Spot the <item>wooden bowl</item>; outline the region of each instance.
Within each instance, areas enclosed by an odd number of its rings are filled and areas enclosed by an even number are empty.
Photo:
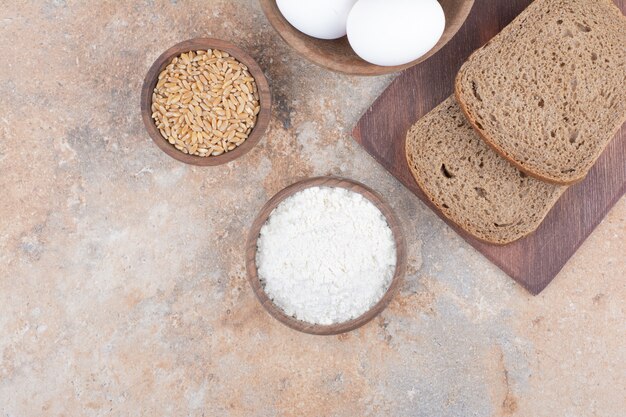
[[[443,35],[435,46],[426,54],[414,61],[403,65],[386,67],[372,64],[365,61],[356,55],[345,36],[336,40],[324,40],[311,37],[297,30],[285,19],[278,8],[275,0],[259,0],[262,9],[271,24],[283,39],[300,54],[311,61],[321,66],[334,71],[353,75],[374,76],[397,72],[413,66],[427,59],[448,43],[464,23],[473,5],[474,0],[439,0],[446,16],[446,23]]]
[[[146,75],[141,92],[141,111],[144,124],[150,136],[157,146],[168,155],[184,163],[201,166],[214,166],[227,163],[245,154],[257,144],[265,132],[269,123],[271,111],[271,94],[268,82],[262,70],[253,58],[237,46],[222,40],[207,38],[195,38],[175,45],[159,56]],[[248,138],[238,147],[230,151],[217,156],[202,157],[193,155],[185,154],[166,141],[160,133],[152,117],[152,95],[160,73],[175,57],[185,52],[209,49],[216,49],[227,52],[232,56],[247,66],[257,85],[260,99],[260,111],[255,125]]]
[[[405,241],[398,220],[390,206],[375,192],[363,184],[347,179],[335,177],[315,177],[298,182],[279,192],[266,203],[255,220],[249,233],[246,245],[246,267],[248,279],[257,298],[269,314],[282,323],[296,330],[307,333],[319,335],[332,335],[347,332],[362,326],[371,320],[384,310],[395,294],[406,269],[406,252]],[[283,200],[304,189],[317,186],[339,187],[359,193],[373,203],[382,213],[385,217],[394,237],[396,248],[396,269],[389,287],[383,297],[369,310],[360,316],[345,322],[328,325],[314,324],[298,320],[284,313],[282,309],[275,305],[266,293],[258,275],[256,260],[257,244],[261,228],[265,224],[272,212]]]

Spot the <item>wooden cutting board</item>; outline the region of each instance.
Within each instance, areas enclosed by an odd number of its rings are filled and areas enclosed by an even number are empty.
[[[490,260],[533,294],[538,294],[552,281],[568,260],[626,191],[626,124],[615,137],[584,181],[569,188],[548,215],[537,231],[526,238],[505,246],[490,245],[476,240],[444,218],[442,214],[431,204],[417,186],[406,163],[404,148],[405,133],[412,124],[453,93],[453,80],[460,66],[473,51],[484,44],[524,10],[531,0],[476,0],[469,18],[454,38],[441,50],[428,60],[402,73],[374,103],[363,116],[353,131],[353,136],[373,157],[439,215],[468,242]],[[615,0],[623,13],[626,12],[626,0]]]

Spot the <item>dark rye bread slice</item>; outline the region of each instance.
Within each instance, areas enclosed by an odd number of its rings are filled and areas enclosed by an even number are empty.
[[[457,99],[468,119],[489,145],[523,171],[537,178],[557,184],[571,184],[582,180],[626,119],[626,19],[610,0],[536,0],[497,36],[471,56],[458,73],[455,86]]]
[[[406,154],[409,167],[417,183],[426,195],[443,214],[459,226],[477,238],[494,244],[507,244],[527,235],[535,230],[566,188],[546,183],[525,175],[487,146],[466,120],[454,97],[450,97],[408,129],[406,141]]]

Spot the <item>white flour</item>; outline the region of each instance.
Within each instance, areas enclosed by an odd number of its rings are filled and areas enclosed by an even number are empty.
[[[392,232],[380,210],[361,195],[341,188],[313,187],[297,193],[282,202],[273,212],[261,231],[258,243],[257,259],[258,272],[267,294],[284,312],[306,322],[326,325],[346,321],[359,316],[368,310],[381,299],[389,286],[395,270],[396,260],[396,250]]]

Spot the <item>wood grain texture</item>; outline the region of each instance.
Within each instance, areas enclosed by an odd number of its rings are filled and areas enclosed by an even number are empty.
[[[478,0],[466,23],[451,42],[429,60],[402,73],[365,113],[353,131],[353,136],[379,162],[482,254],[533,294],[538,294],[551,282],[568,260],[626,191],[626,125],[622,127],[614,140],[610,143],[585,180],[569,188],[548,215],[536,232],[525,238],[505,246],[495,246],[478,241],[451,223],[428,201],[415,182],[406,163],[404,143],[406,132],[412,124],[453,93],[455,76],[462,63],[477,48],[483,45],[525,9],[531,0]],[[617,0],[617,4],[624,13],[626,9],[626,0]]]
[[[207,38],[196,38],[179,43],[170,48],[160,55],[149,70],[144,80],[141,93],[141,108],[142,118],[149,135],[157,146],[168,155],[184,163],[201,166],[213,166],[225,164],[245,154],[257,144],[264,134],[269,124],[272,103],[270,88],[266,77],[262,70],[253,58],[237,46],[223,40]],[[178,150],[163,138],[152,118],[152,95],[160,74],[173,58],[185,52],[209,49],[216,49],[227,52],[232,56],[247,66],[256,83],[259,94],[260,111],[257,117],[257,121],[248,138],[238,147],[231,151],[218,156],[203,157],[186,154]]]
[[[259,0],[261,6],[270,23],[284,40],[302,56],[319,65],[333,71],[355,75],[372,76],[393,73],[409,68],[427,59],[443,47],[455,35],[466,19],[475,0],[440,0],[446,19],[446,24],[443,35],[435,46],[428,53],[414,61],[404,65],[387,67],[371,64],[363,60],[352,50],[346,36],[336,40],[327,40],[317,39],[304,34],[292,26],[283,16],[278,8],[275,0]]]
[[[319,335],[332,335],[347,332],[362,326],[370,321],[385,309],[397,291],[406,270],[406,243],[398,219],[390,206],[382,199],[380,195],[361,183],[338,177],[315,177],[298,182],[282,190],[269,200],[261,210],[254,222],[250,230],[246,245],[246,268],[248,279],[255,294],[262,305],[275,319],[296,330],[307,333]],[[385,217],[394,237],[397,255],[396,268],[389,288],[381,300],[365,313],[358,317],[346,322],[329,325],[318,325],[300,321],[286,314],[274,304],[265,292],[257,272],[256,258],[257,242],[261,229],[274,209],[284,200],[290,196],[304,189],[318,186],[339,187],[361,194],[375,205]]]

